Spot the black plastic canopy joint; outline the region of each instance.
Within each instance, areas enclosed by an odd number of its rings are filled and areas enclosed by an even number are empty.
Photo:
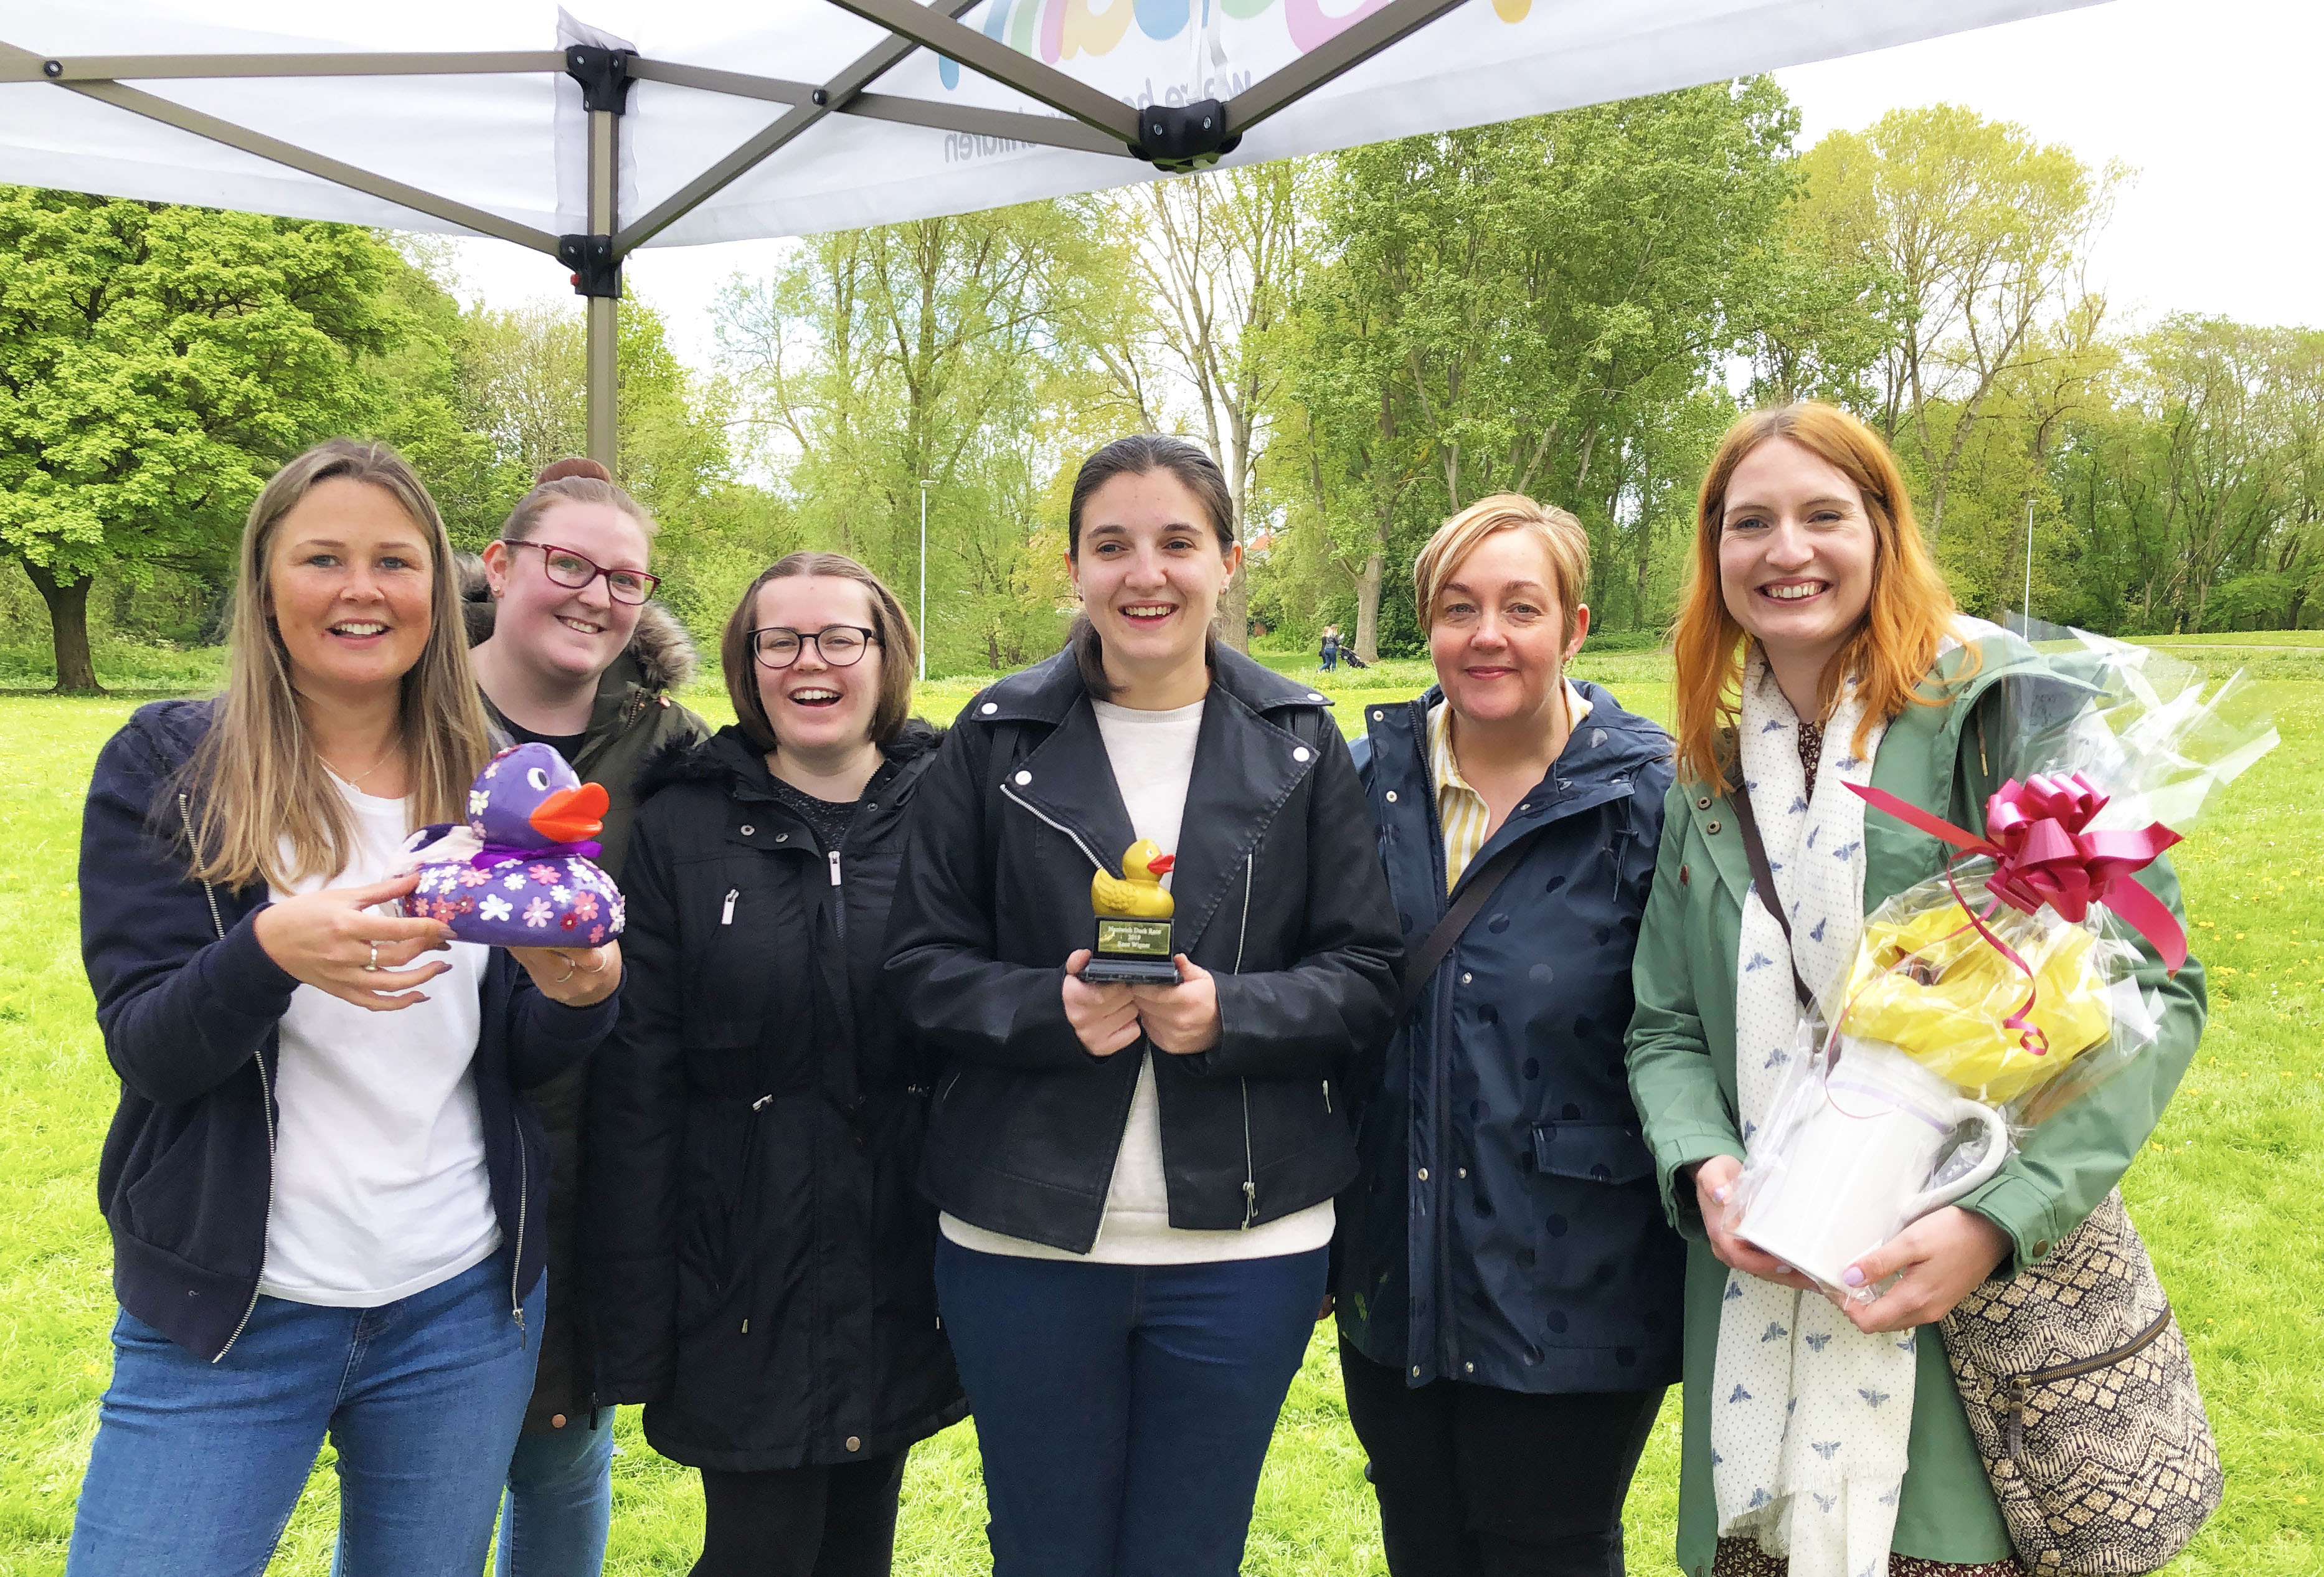
[[[622,295],[620,261],[614,251],[613,235],[569,234],[558,237],[557,257],[572,271],[574,291],[580,296],[617,299]]]
[[[627,93],[632,80],[630,70],[631,54],[625,51],[576,44],[565,50],[566,71],[582,87],[586,109],[620,115],[625,111]]]
[[[1182,172],[1207,167],[1239,146],[1240,135],[1229,134],[1225,106],[1213,97],[1182,106],[1149,106],[1138,112],[1139,143],[1131,146],[1130,152],[1163,170]]]

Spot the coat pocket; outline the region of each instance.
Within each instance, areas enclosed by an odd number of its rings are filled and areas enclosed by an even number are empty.
[[[1531,1132],[1536,1172],[1548,1176],[1613,1185],[1632,1184],[1654,1175],[1653,1157],[1637,1129],[1614,1123],[1560,1122],[1536,1125]]]

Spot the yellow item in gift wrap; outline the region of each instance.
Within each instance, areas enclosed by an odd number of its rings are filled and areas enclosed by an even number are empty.
[[[2025,1019],[2047,1038],[2047,1051],[2034,1056],[2007,1022],[2027,1000],[2027,976],[1975,929],[1968,909],[1951,901],[1923,909],[1902,922],[1875,919],[1865,925],[1839,1028],[1843,1035],[1890,1043],[1976,1100],[2003,1105],[2056,1075],[2079,1055],[2107,1039],[2113,1022],[2106,985],[2092,964],[2093,932],[2080,926],[2035,921],[2006,908],[1988,923],[2034,970],[2034,1002]]]

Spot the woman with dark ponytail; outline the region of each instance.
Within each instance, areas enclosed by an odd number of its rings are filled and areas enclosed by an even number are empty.
[[[599,461],[575,456],[547,466],[466,576],[465,610],[473,667],[489,722],[504,742],[545,742],[560,751],[582,779],[607,790],[599,862],[619,881],[627,852],[638,773],[659,750],[706,738],[707,725],[670,695],[692,676],[696,652],[677,619],[650,597],[659,581],[648,571],[654,522]],[[509,1471],[498,1577],[597,1577],[607,1540],[611,1508],[612,1406],[598,1401],[586,1329],[578,1320],[578,1197],[587,1064],[531,1092],[549,1139],[551,1167],[546,1231],[550,1286],[537,1381]]]
[[[1238,1570],[1264,1452],[1324,1295],[1333,1197],[1357,1170],[1343,1090],[1348,1069],[1388,1032],[1399,943],[1360,785],[1325,697],[1215,643],[1211,629],[1220,594],[1240,564],[1228,491],[1215,464],[1184,439],[1143,435],[1106,445],[1080,468],[1068,511],[1069,565],[1084,605],[1065,651],[973,697],[923,782],[891,921],[888,973],[908,1020],[945,1059],[923,1158],[922,1187],[941,1209],[937,1299],[978,1425],[996,1577],[1229,1577]],[[1128,850],[1148,843],[1175,899],[1175,983],[1124,985],[1082,979],[1093,937],[1092,876],[1121,879]]]

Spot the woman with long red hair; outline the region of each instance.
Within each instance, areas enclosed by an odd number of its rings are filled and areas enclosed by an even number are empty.
[[[1701,489],[1692,573],[1674,632],[1677,772],[1635,964],[1629,1078],[1673,1222],[1690,1240],[1685,1290],[1684,1417],[1678,1561],[1690,1574],[1833,1576],[2019,1572],[1932,1324],[1978,1284],[2039,1260],[2105,1198],[2150,1131],[2199,1041],[2205,1007],[2198,965],[2170,978],[2150,953],[2139,973],[2141,990],[2163,1007],[2159,1043],[2063,1120],[2037,1127],[1995,1176],[1848,1268],[1850,1287],[1886,1286],[1875,1301],[1841,1300],[1731,1234],[1723,1208],[1798,1032],[1803,992],[1834,978],[1853,956],[1863,915],[1941,866],[1944,846],[1867,808],[1849,785],[1877,786],[1959,825],[1979,824],[1987,796],[2033,759],[2027,709],[2046,696],[2068,700],[2071,684],[2024,641],[1959,613],[1921,537],[1897,464],[1877,435],[1841,410],[1808,402],[1747,416],[1720,442]],[[1762,835],[1775,903],[1752,880],[1743,828],[1755,822]],[[2142,874],[2175,908],[2176,881],[2161,861]]]

